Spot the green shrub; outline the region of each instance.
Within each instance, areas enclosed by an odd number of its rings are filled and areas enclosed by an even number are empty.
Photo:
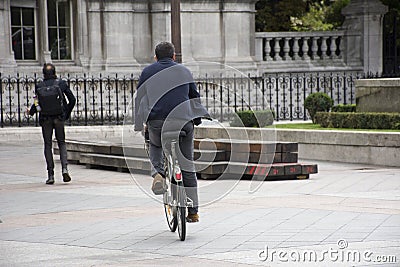
[[[270,110],[258,110],[254,111],[250,110],[245,110],[247,111],[240,111],[236,112],[236,116],[234,116],[232,122],[231,120],[230,126],[237,127],[245,126],[246,127],[264,127],[270,125],[272,125],[274,118],[274,113]]]
[[[315,116],[315,123],[319,124],[323,127],[328,128],[342,128],[365,129],[400,129],[400,113],[366,113],[336,112],[318,112]]]
[[[332,107],[334,102],[333,101],[327,94],[320,92],[316,92],[318,93],[313,93],[308,96],[305,100],[305,101],[304,105],[312,119],[313,123],[315,123],[314,117],[317,112],[321,112],[323,111],[328,112],[331,108]]]
[[[340,104],[333,106],[331,111],[334,112],[356,112],[356,104]]]

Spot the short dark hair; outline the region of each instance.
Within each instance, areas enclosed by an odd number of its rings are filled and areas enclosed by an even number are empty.
[[[166,58],[173,58],[173,57],[175,53],[175,48],[173,44],[169,42],[162,42],[158,44],[155,49],[155,54],[158,60],[160,60]]]
[[[56,73],[55,66],[53,64],[49,63],[45,63],[43,66],[43,74],[45,79],[56,78]]]

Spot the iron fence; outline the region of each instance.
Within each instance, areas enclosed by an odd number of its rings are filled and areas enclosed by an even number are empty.
[[[348,73],[287,73],[267,74],[261,77],[245,76],[239,76],[207,75],[203,77],[196,77],[195,81],[204,104],[212,116],[222,122],[229,121],[236,111],[252,109],[256,110],[267,109],[273,110],[276,120],[308,120],[309,117],[304,107],[304,99],[313,92],[325,92],[334,100],[335,104],[355,104],[355,79],[366,78],[363,74],[352,72]],[[94,76],[84,75],[80,77],[70,75],[61,78],[65,80],[77,99],[76,105],[67,124],[72,125],[117,125],[125,122],[134,124],[133,117],[134,107],[132,101],[137,88],[138,78],[133,76]],[[38,126],[38,116],[31,117],[25,114],[26,108],[31,106],[36,85],[43,79],[35,75],[31,77],[25,76],[4,76],[0,75],[0,95],[1,127],[21,126]]]

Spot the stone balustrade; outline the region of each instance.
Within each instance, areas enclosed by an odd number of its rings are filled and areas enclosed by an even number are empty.
[[[265,69],[267,72],[283,70],[287,71],[293,69],[305,68],[311,70],[326,70],[330,71],[337,70],[347,70],[347,54],[349,49],[348,44],[349,39],[354,38],[354,34],[347,31],[330,31],[318,32],[260,32],[255,34],[255,55],[256,59],[259,63],[261,69]]]

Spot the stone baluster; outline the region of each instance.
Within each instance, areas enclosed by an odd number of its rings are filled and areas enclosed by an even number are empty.
[[[264,42],[265,38],[255,38],[255,57],[257,61],[265,61],[265,57],[263,57],[263,53],[265,52]]]
[[[264,60],[268,61],[272,61],[274,59],[271,56],[271,46],[270,42],[272,38],[265,38],[265,49],[264,47],[265,56]]]
[[[282,59],[284,60],[288,60],[289,56],[290,46],[289,47],[289,42],[290,38],[284,38],[286,37],[282,38],[284,44],[283,47],[283,55]]]
[[[331,53],[330,57],[331,59],[335,59],[337,58],[336,51],[336,42],[337,36],[332,36],[331,38],[330,49]]]
[[[299,59],[299,43],[300,37],[294,37],[293,40],[293,55],[292,59],[295,60]]]
[[[321,39],[322,43],[321,44],[321,59],[326,59],[327,57],[327,48],[328,50],[327,43],[327,39],[330,38],[326,36],[322,36]]]
[[[303,40],[302,50],[303,54],[303,59],[305,60],[309,60],[310,58],[308,54],[309,48],[308,39],[309,41],[310,37],[304,37]]]
[[[274,48],[274,60],[279,61],[281,60],[280,53],[280,45],[279,40],[281,39],[275,38],[274,39],[275,43]]]
[[[342,54],[345,48],[343,40],[339,35],[336,39],[337,39],[339,43],[340,44],[336,46],[339,48],[339,54],[336,56],[341,59],[342,58]]]
[[[318,50],[317,37],[312,37],[312,44],[311,49],[312,53],[311,57],[313,60],[318,59],[318,53],[317,55]]]

